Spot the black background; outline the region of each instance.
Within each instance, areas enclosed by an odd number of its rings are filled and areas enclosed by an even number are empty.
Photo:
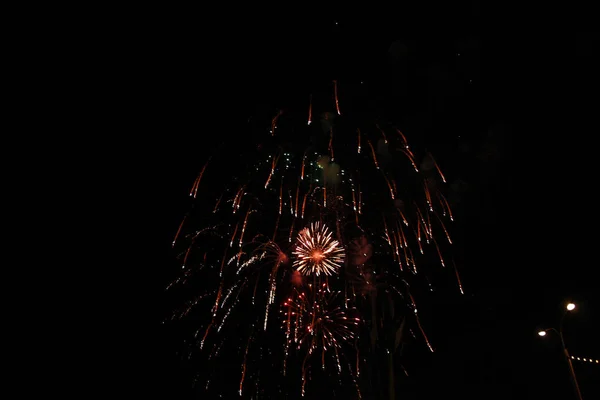
[[[411,377],[403,389],[402,398],[436,398],[442,395],[469,398],[569,398],[573,394],[556,339],[537,337],[536,330],[558,324],[564,299],[574,300],[579,308],[565,323],[566,340],[573,355],[600,359],[593,327],[598,311],[594,226],[595,193],[593,140],[595,100],[597,44],[585,24],[570,33],[539,35],[520,34],[510,22],[514,14],[472,2],[460,7],[404,7],[392,10],[320,10],[307,8],[230,10],[143,9],[127,18],[131,23],[110,52],[114,57],[103,61],[103,78],[116,80],[115,104],[106,112],[123,117],[123,134],[115,139],[122,164],[116,202],[123,196],[122,207],[131,240],[123,265],[110,270],[122,284],[126,299],[111,330],[118,344],[108,379],[134,395],[159,393],[172,398],[188,398],[190,391],[170,337],[161,330],[162,292],[177,265],[169,245],[187,206],[187,194],[210,149],[221,142],[223,135],[237,135],[229,129],[259,111],[293,103],[311,85],[362,81],[371,86],[391,113],[424,138],[455,180],[466,183],[461,217],[465,228],[463,283],[467,294],[461,298],[432,300],[431,335],[437,350],[432,357],[412,362]],[[592,399],[597,391],[598,365],[574,362],[584,397]]]

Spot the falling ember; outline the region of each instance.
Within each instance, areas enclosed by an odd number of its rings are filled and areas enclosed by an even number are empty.
[[[445,225],[442,220],[436,212],[433,214],[435,214],[439,221],[445,233],[447,239],[450,245],[451,244],[453,243],[449,234],[448,230],[447,230]]]
[[[464,295],[464,293],[462,285],[458,271],[455,263],[453,259],[452,263],[453,262],[454,269],[457,280],[457,281],[459,288],[461,294]]]
[[[423,185],[424,191],[426,197],[426,201],[430,211],[433,212],[433,207],[432,205],[430,192],[427,184],[427,180],[426,179]]]
[[[308,125],[310,125],[312,121],[312,93],[310,96],[309,106],[308,117]]]
[[[333,141],[333,128],[330,128],[330,139],[329,143],[328,148],[330,152],[331,160],[333,163],[334,159]]]
[[[384,216],[383,221],[384,231],[386,240],[391,247],[392,244],[390,238],[388,229],[386,221]]]
[[[243,192],[245,188],[245,186],[242,186],[237,192],[232,204],[233,206],[233,213],[235,214],[238,209],[239,209],[241,200],[242,200],[243,194]]]
[[[381,132],[383,139],[385,144],[388,144],[388,141],[384,131],[380,128],[379,124],[376,124],[377,129]]]
[[[375,151],[373,146],[370,140],[367,140],[368,143],[370,147],[372,154],[374,162],[376,168],[379,169],[379,167]]]
[[[454,221],[452,213],[452,211],[448,202],[443,194],[439,193],[439,195],[443,203],[444,206],[445,204],[445,210],[447,210],[449,217],[451,221]]]
[[[336,108],[338,115],[342,115],[341,114],[339,106],[338,95],[337,84],[337,80],[334,80],[334,88],[335,100]]]
[[[415,172],[419,172],[419,170],[414,160],[414,156],[411,152],[410,154],[410,150],[401,150],[407,157],[411,163]]]
[[[352,186],[352,193],[353,209],[355,213],[357,226],[358,224],[358,212],[357,208],[356,195],[354,186]]]
[[[306,152],[305,153],[302,160],[301,169],[301,175],[300,179],[303,180],[304,180],[305,170]]]
[[[358,214],[362,214],[361,210],[362,206],[362,192],[360,187],[360,183],[359,182],[358,189]]]
[[[250,344],[252,336],[249,336],[244,355],[244,357],[242,365],[242,373],[240,382],[239,387],[239,395],[242,396],[242,393],[243,385],[246,373],[246,369],[247,357]]]
[[[302,205],[301,216],[302,220],[304,218],[304,214],[306,203],[308,193],[307,192],[304,196]]]
[[[294,227],[295,219],[294,219],[291,224],[290,229],[288,241],[291,243],[292,242],[293,232]]]
[[[418,206],[416,209],[419,219],[419,221],[422,225],[425,236],[427,243],[429,243],[429,239],[431,236],[431,232],[428,228],[428,226]]]
[[[247,225],[248,217],[251,212],[251,209],[248,209],[248,210],[244,219],[244,220],[240,237],[239,243],[240,249],[242,246],[245,230]],[[241,252],[241,249],[240,250]]]
[[[406,218],[406,217],[403,212],[399,209],[398,210],[398,211],[400,215],[405,226],[408,226],[409,224]]]
[[[313,223],[308,227],[299,232],[295,251],[291,252],[298,258],[294,261],[294,265],[297,270],[305,275],[315,274],[317,276],[322,275],[331,275],[339,269],[344,260],[344,251],[337,241],[332,239],[332,234],[327,227],[318,223]]]
[[[399,248],[402,248],[397,234],[393,234],[394,240],[394,244],[393,248],[395,249],[395,253],[399,266],[401,272],[404,270],[401,256],[400,255]],[[406,253],[405,256],[406,258]]]
[[[442,172],[440,168],[434,158],[432,154],[430,153],[429,152],[429,156],[433,162],[436,169],[442,179],[443,182],[446,183],[446,181],[445,177]]]
[[[223,194],[221,194],[217,201],[213,210],[213,213],[216,213],[217,211],[223,196]]]
[[[404,134],[398,129],[396,128],[397,133],[399,134],[401,138],[402,144],[406,149],[409,149],[408,143],[406,138]]]
[[[277,156],[273,158],[270,172],[264,187],[266,190],[271,180],[275,170],[277,163],[279,159],[280,155],[277,155]]]
[[[360,129],[357,128],[357,134],[358,142],[357,153],[360,154],[361,152],[361,134]]]
[[[273,137],[275,134],[275,130],[277,127],[277,122],[279,118],[283,113],[283,110],[279,110],[277,114],[272,120],[271,124],[271,128],[270,132]]]
[[[230,244],[230,247],[233,247],[234,240],[239,227],[239,222],[237,223],[232,236]]]
[[[442,267],[445,267],[444,259],[443,259],[441,251],[435,238],[433,238],[433,241],[435,245],[440,261]]]
[[[384,178],[387,184],[388,188],[390,192],[391,198],[393,201],[395,198],[395,191],[387,176],[383,173]]]
[[[207,166],[210,161],[210,157],[209,159],[205,164],[199,174],[194,183],[190,192],[190,196],[194,198],[195,199],[196,197],[198,188]]]
[[[182,220],[182,221],[179,226],[173,241],[172,243],[172,247],[174,247],[176,242],[178,238],[182,228],[187,218],[187,214]]]
[[[279,197],[279,210],[278,212],[280,216],[282,214],[283,200],[283,179],[282,179],[280,184]]]
[[[277,276],[278,270],[281,264],[287,262],[287,255],[279,250],[278,249],[276,263],[271,272],[269,280],[269,293],[267,303],[265,310],[265,317],[264,321],[263,330],[267,330],[267,324],[269,315],[269,311],[270,307],[275,301],[275,293],[277,285]]]
[[[434,352],[434,350],[429,341],[421,325],[419,317],[417,316],[416,309],[415,310],[415,315],[417,324],[420,331],[425,341],[427,346],[431,352]]]

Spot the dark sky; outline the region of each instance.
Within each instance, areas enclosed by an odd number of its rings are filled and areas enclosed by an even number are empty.
[[[563,299],[571,299],[581,305],[564,326],[572,355],[600,358],[600,351],[592,328],[599,315],[598,283],[594,278],[597,261],[590,256],[594,224],[565,222],[586,217],[587,209],[596,207],[595,182],[575,183],[575,177],[592,162],[560,156],[560,143],[582,152],[581,131],[596,132],[590,114],[594,108],[583,98],[596,96],[581,89],[598,83],[591,60],[599,54],[592,34],[582,31],[552,39],[519,37],[502,22],[502,15],[473,1],[462,7],[430,10],[426,6],[352,13],[310,9],[227,11],[152,10],[139,16],[145,21],[124,40],[126,59],[133,59],[130,90],[126,90],[142,123],[131,123],[137,156],[133,184],[142,194],[131,210],[144,216],[139,233],[146,242],[136,268],[142,288],[135,302],[141,329],[132,329],[128,341],[135,356],[126,379],[136,391],[165,394],[172,398],[186,398],[187,382],[174,354],[174,345],[160,328],[162,291],[177,266],[169,246],[181,218],[187,210],[187,193],[210,148],[238,133],[234,129],[253,115],[279,107],[294,106],[308,87],[317,87],[333,80],[369,84],[386,113],[401,121],[408,130],[417,131],[448,169],[454,181],[464,186],[462,195],[463,257],[465,264],[462,276],[467,295],[454,299],[433,299],[430,306],[436,354],[412,364],[411,378],[407,381],[402,398],[462,398],[467,399],[572,398],[567,372],[555,339],[536,337],[537,329],[557,325]],[[597,396],[600,366],[574,363],[585,399]],[[570,129],[559,134],[542,127],[565,123]],[[522,113],[535,121],[531,127],[520,120]]]

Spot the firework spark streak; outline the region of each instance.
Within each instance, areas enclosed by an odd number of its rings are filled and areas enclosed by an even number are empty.
[[[200,172],[194,183],[190,192],[190,196],[194,198],[196,198],[199,185],[210,160],[210,159],[208,160]]]
[[[440,279],[451,279],[457,295],[465,293],[451,251],[454,239],[452,206],[444,194],[446,178],[431,154],[408,145],[407,135],[383,120],[354,118],[353,101],[340,100],[349,107],[343,116],[340,111],[337,80],[327,93],[305,94],[309,99],[307,124],[305,103],[300,109],[266,115],[248,136],[257,135],[260,143],[242,144],[248,155],[225,146],[223,154],[213,154],[196,176],[189,193],[192,206],[178,226],[171,245],[179,256],[178,276],[170,281],[168,293],[178,302],[164,321],[169,324],[184,320],[180,325],[192,355],[213,372],[203,384],[212,399],[227,390],[249,398],[284,398],[283,389],[314,398],[323,398],[322,390],[344,393],[349,398],[371,397],[368,387],[377,357],[371,342],[371,337],[383,337],[389,310],[386,302],[404,318],[402,341],[410,340],[409,331],[424,348],[434,349],[426,335],[430,322],[416,313],[415,299],[442,285]],[[427,159],[433,167],[421,172],[417,166]],[[235,361],[234,370],[215,368],[219,365],[231,365]],[[323,378],[333,385],[315,382]],[[214,380],[228,384],[213,385]],[[282,382],[273,386],[264,382]]]
[[[309,108],[308,115],[308,121],[307,125],[310,125],[312,122],[312,93],[310,96]]]
[[[335,102],[336,110],[338,115],[342,115],[341,114],[339,106],[337,84],[337,80],[334,80],[334,88]]]

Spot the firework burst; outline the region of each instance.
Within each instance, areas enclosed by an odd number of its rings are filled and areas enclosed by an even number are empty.
[[[350,386],[360,398],[359,371],[374,369],[375,348],[394,353],[406,327],[427,348],[434,351],[425,334],[427,323],[419,320],[413,291],[428,292],[434,275],[446,273],[460,283],[450,252],[453,213],[443,193],[445,178],[431,154],[411,149],[404,134],[393,125],[354,117],[353,108],[344,106],[343,87],[335,83],[335,102],[326,110],[317,110],[317,95],[312,96],[307,118],[298,126],[286,112],[277,111],[258,127],[261,141],[257,152],[244,153],[231,148],[229,153],[212,155],[208,163],[203,163],[191,190],[192,210],[177,227],[173,247],[181,258],[182,273],[168,287],[185,304],[165,320],[190,320],[191,354],[199,354],[200,370],[211,367],[203,386],[208,392],[233,385],[209,385],[213,379],[233,379],[240,396],[248,394],[257,398],[282,398],[285,389],[295,387],[302,396],[318,371],[332,365],[338,373],[323,378],[338,381],[337,390],[343,391]],[[239,360],[240,370],[219,370],[216,365],[231,365],[230,360]],[[282,382],[276,385],[260,385],[262,381]],[[227,357],[227,363],[213,363],[221,357]],[[392,336],[390,346],[382,340]],[[449,261],[454,268],[443,269]],[[315,392],[324,387],[315,383]]]
[[[316,276],[323,275],[331,275],[339,270],[344,260],[344,250],[337,241],[332,238],[332,232],[328,231],[328,227],[320,225],[317,221],[317,223],[311,223],[309,227],[304,228],[298,235],[296,249],[292,253],[296,258],[294,262],[295,268],[300,272],[305,275],[315,274]]]
[[[331,353],[338,374],[342,373],[342,361],[340,353],[344,345],[348,345],[357,335],[360,318],[351,316],[357,312],[355,308],[346,309],[340,299],[341,291],[332,291],[327,284],[327,282],[319,285],[308,284],[300,290],[295,289],[293,294],[284,301],[282,311],[283,327],[286,337],[286,348],[285,352],[286,362],[290,347],[294,347],[305,352],[302,363],[302,393],[304,393],[307,372],[310,365],[311,357],[320,351],[319,363],[322,369],[326,370],[327,352]]]

